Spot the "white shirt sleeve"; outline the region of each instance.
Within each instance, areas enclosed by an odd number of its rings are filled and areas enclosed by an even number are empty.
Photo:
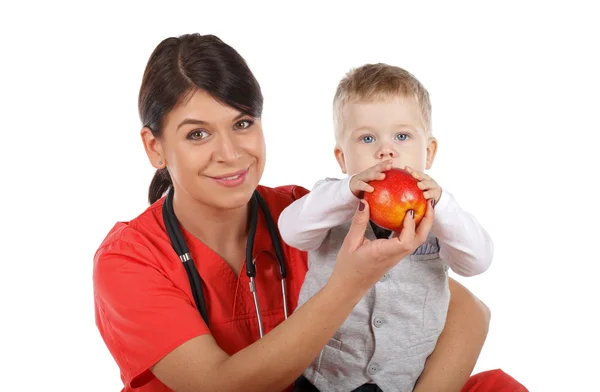
[[[346,222],[351,219],[360,200],[351,193],[349,184],[350,176],[340,180],[329,178],[318,181],[310,192],[301,198],[295,201],[281,212],[278,223],[281,236],[284,242],[291,246],[304,251],[314,250],[318,248],[326,237],[330,229]]]
[[[487,232],[472,215],[462,209],[450,193],[442,190],[442,195],[435,207],[435,217],[431,231],[438,238],[440,249],[440,256],[455,273],[465,277],[478,275],[486,271],[489,267],[492,261],[494,249],[492,240]]]

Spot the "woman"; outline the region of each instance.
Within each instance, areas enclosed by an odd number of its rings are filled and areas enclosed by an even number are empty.
[[[139,96],[139,112],[143,125],[141,135],[148,158],[157,171],[149,190],[150,207],[131,222],[117,222],[95,254],[94,277],[96,321],[102,337],[119,366],[126,391],[279,391],[288,388],[316,356],[363,295],[388,269],[423,243],[432,223],[433,210],[430,206],[418,228],[409,217],[399,238],[369,242],[362,239],[368,220],[369,205],[361,203],[337,261],[336,270],[325,288],[286,319],[284,309],[294,309],[306,268],[306,254],[282,244],[285,261],[287,298],[284,306],[280,274],[264,211],[258,214],[256,233],[250,255],[257,270],[255,283],[264,335],[262,339],[245,262],[247,244],[257,196],[265,201],[274,223],[285,206],[308,191],[298,186],[271,188],[258,185],[265,165],[265,145],[261,128],[262,94],[258,83],[240,54],[214,36],[187,35],[162,41],[149,58]],[[451,281],[452,298],[445,329],[415,390],[459,391],[470,375],[486,336],[490,312],[460,284]],[[168,235],[163,214],[171,206],[177,232],[179,228],[201,279],[203,302],[192,292],[186,257],[179,258]],[[162,195],[169,190],[169,202]]]

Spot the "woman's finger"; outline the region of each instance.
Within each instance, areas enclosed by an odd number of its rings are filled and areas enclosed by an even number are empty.
[[[369,220],[369,205],[365,200],[361,200],[351,222],[349,230],[345,238],[342,246],[347,248],[351,252],[352,252],[359,248],[364,243],[364,236]]]
[[[418,243],[421,244],[426,240],[429,233],[432,227],[434,219],[434,214],[433,199],[429,199],[427,202],[427,206],[425,214],[418,226],[415,234],[415,238]]]
[[[414,211],[409,209],[406,214],[403,221],[403,226],[400,233],[397,240],[401,243],[410,243],[415,235],[415,230]]]
[[[414,241],[415,231],[414,213],[407,212],[403,221],[403,226],[398,236],[388,240],[382,240],[379,247],[379,255],[383,257],[398,257],[397,261],[406,256],[412,250],[411,247]]]

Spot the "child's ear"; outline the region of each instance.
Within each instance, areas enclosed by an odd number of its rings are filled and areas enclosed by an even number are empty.
[[[437,149],[438,144],[436,139],[434,137],[430,137],[428,141],[427,147],[426,150],[427,154],[426,159],[426,170],[429,170],[432,166],[436,155]]]
[[[347,174],[347,173],[343,151],[338,147],[334,148],[334,153],[337,161],[343,174]]]

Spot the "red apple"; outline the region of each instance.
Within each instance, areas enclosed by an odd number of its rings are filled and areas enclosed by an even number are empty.
[[[406,213],[410,210],[414,210],[414,218],[416,226],[421,221],[425,213],[427,206],[427,201],[424,196],[422,191],[417,186],[418,181],[406,170],[397,168],[393,168],[385,173],[386,177],[382,180],[375,180],[368,183],[374,188],[374,192],[364,192],[364,199],[369,203],[370,209],[370,219],[377,225],[383,228],[397,232],[401,230]]]

